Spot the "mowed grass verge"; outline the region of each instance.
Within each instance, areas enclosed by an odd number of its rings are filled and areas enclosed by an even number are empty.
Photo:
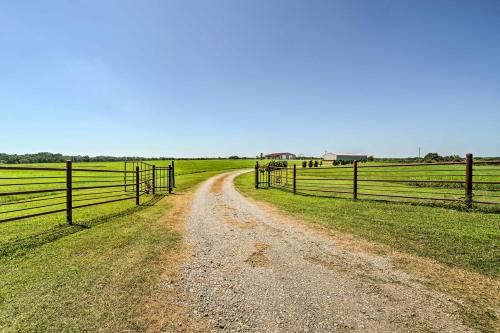
[[[176,256],[182,249],[182,230],[173,220],[165,219],[173,207],[173,201],[183,196],[175,195],[167,197],[153,196],[142,197],[142,206],[136,207],[133,200],[74,210],[75,225],[69,226],[64,223],[64,213],[0,224],[0,332],[90,331],[112,332],[127,331],[144,331],[161,322],[162,312],[172,310],[150,304],[157,296],[162,275],[178,263]],[[253,166],[253,161],[218,161],[176,161],[176,193],[186,192],[202,181],[223,171]],[[119,169],[124,166],[120,163],[89,163],[88,168],[96,166]],[[170,163],[154,161],[157,166]],[[168,288],[160,292],[168,295]]]
[[[246,173],[236,179],[236,185],[244,193],[258,200],[265,201],[289,213],[312,223],[318,224],[333,230],[351,234],[373,241],[388,245],[394,249],[423,257],[428,257],[448,265],[459,267],[493,277],[498,277],[500,273],[500,214],[490,214],[478,212],[465,212],[451,209],[395,203],[378,202],[366,200],[354,201],[350,199],[336,198],[327,198],[298,195],[276,189],[254,189],[254,173]]]

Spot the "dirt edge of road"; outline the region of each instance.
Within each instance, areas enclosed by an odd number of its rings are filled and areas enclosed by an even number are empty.
[[[163,223],[181,234],[183,238],[181,246],[164,254],[163,258],[158,261],[158,265],[161,265],[163,270],[160,280],[152,294],[143,302],[143,315],[140,322],[146,323],[147,332],[205,332],[210,331],[207,324],[203,321],[193,321],[189,320],[189,314],[192,310],[182,302],[179,285],[182,279],[181,267],[186,261],[190,260],[192,249],[185,243],[185,223],[186,217],[189,212],[193,196],[196,188],[186,192],[173,194],[171,197],[166,198],[172,206],[168,213],[160,218]]]

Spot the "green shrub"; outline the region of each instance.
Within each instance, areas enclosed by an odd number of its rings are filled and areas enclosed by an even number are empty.
[[[281,161],[271,160],[267,165],[263,165],[263,167],[281,167],[283,168],[288,167],[288,161]]]
[[[302,161],[302,167],[305,168],[307,167],[307,161]]]
[[[319,165],[319,163],[316,159],[314,162],[314,167],[318,167]]]
[[[313,162],[311,159],[308,164],[308,165],[311,169],[313,166]]]

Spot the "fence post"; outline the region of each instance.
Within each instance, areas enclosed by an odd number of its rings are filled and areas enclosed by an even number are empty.
[[[72,171],[72,161],[67,159],[66,164],[66,219],[68,224],[72,224]]]
[[[170,195],[172,192],[172,179],[173,171],[172,173],[173,169],[172,166],[168,166],[168,176],[169,174],[168,181],[168,191]]]
[[[466,169],[465,190],[465,198],[466,202],[465,202],[467,210],[472,208],[473,200],[473,155],[469,153],[470,154],[466,154]]]
[[[296,191],[296,164],[294,164],[293,169],[293,192],[295,195]]]
[[[285,186],[288,186],[288,177],[289,179],[288,174],[288,169],[289,171],[288,165],[288,161],[287,164],[285,168],[285,174],[286,178],[285,182]]]
[[[172,171],[172,187],[175,188],[175,164],[174,160],[171,161]]]
[[[259,187],[259,164],[257,160],[255,167],[255,188],[258,189]]]
[[[155,165],[153,165],[152,168],[152,194],[155,194],[156,183],[156,179],[155,178],[156,172]]]
[[[267,167],[267,185],[269,189],[271,186],[271,169],[269,165]]]
[[[136,166],[135,173],[135,183],[136,201],[136,205],[138,205],[140,204],[139,191],[139,166]]]
[[[127,191],[127,164],[125,159],[124,164],[124,187],[126,193]]]
[[[357,180],[358,176],[357,169],[357,161],[354,161],[353,166],[353,199],[356,200],[357,200]]]

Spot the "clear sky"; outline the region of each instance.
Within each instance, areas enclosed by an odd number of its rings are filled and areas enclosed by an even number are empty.
[[[500,0],[438,0],[294,1],[288,0],[160,1],[20,1],[0,0],[0,152],[19,153],[46,151],[70,154],[165,156],[226,156],[234,154],[250,156],[277,151],[321,155],[325,150],[362,152],[377,156],[416,156],[420,145],[423,153],[500,155]]]

